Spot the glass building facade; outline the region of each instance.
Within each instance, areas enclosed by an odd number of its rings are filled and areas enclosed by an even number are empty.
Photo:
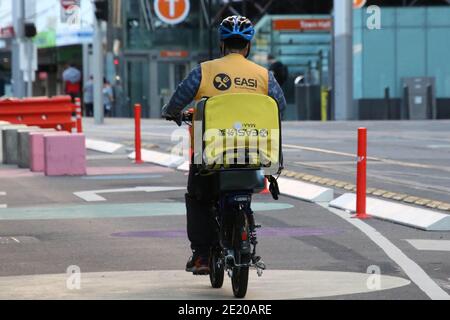
[[[404,81],[408,78],[423,79],[430,78],[435,87],[427,89],[430,93],[426,95],[426,107],[437,119],[450,118],[450,65],[449,61],[450,45],[450,7],[440,7],[381,8],[381,28],[372,30],[367,27],[367,20],[370,16],[365,9],[354,11],[354,94],[356,110],[359,119],[397,119],[405,117],[405,110],[409,108],[406,101],[413,99],[419,102],[423,99],[417,95],[410,99]]]
[[[365,10],[355,10],[354,15],[354,99],[371,98],[383,98],[386,86],[390,89],[392,97],[400,98],[402,94],[401,78],[408,77],[436,77],[436,94],[438,98],[450,98],[450,7],[415,7],[411,8],[381,8],[381,30],[371,30],[366,27],[366,21],[369,16]]]
[[[370,16],[365,9],[354,10],[354,91],[355,106],[360,112],[361,108],[370,109],[368,117],[372,117],[372,111],[384,108],[387,90],[391,105],[398,109],[402,98],[402,77],[435,77],[437,106],[445,109],[450,99],[450,65],[449,61],[450,43],[450,7],[381,7],[381,30],[370,30],[365,23]],[[209,33],[201,1],[191,1],[191,9],[186,21],[172,26],[161,22],[155,15],[151,6],[152,1],[129,0],[122,2],[122,26],[119,30],[122,45],[120,71],[124,92],[127,99],[126,107],[116,113],[116,116],[131,116],[133,103],[142,103],[144,117],[159,117],[161,108],[168,100],[178,84],[196,64],[209,58]],[[297,76],[303,76],[310,84],[332,87],[331,74],[332,41],[331,30],[283,31],[273,29],[273,19],[332,19],[327,15],[315,15],[311,16],[293,15],[272,16],[267,14],[256,25],[257,35],[253,44],[251,59],[262,65],[267,66],[267,54],[271,53],[288,66],[290,79],[283,87],[289,104],[293,109],[295,103],[294,80]],[[219,13],[212,29],[212,38],[213,58],[219,55],[216,29],[221,18]],[[218,4],[213,6],[212,12],[217,13],[222,9]],[[369,105],[363,103],[370,100]]]
[[[168,100],[178,84],[196,64],[209,59],[209,43],[213,43],[212,52],[214,58],[218,56],[217,32],[211,32],[211,41],[204,13],[200,1],[191,1],[190,13],[184,22],[174,25],[170,25],[163,23],[156,17],[152,7],[152,1],[129,0],[122,2],[122,25],[120,37],[123,44],[122,48],[120,73],[123,80],[124,92],[128,100],[124,110],[118,110],[116,116],[132,116],[132,106],[136,103],[142,103],[144,117],[159,117],[161,108]],[[214,5],[211,12],[218,12],[221,7]]]

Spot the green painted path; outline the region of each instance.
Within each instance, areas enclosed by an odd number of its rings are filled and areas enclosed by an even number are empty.
[[[60,206],[38,207],[16,208],[0,209],[0,220],[43,220],[58,219],[115,218],[158,216],[185,215],[185,204],[180,202],[151,202],[149,203],[104,204],[90,204],[82,205]],[[280,210],[293,208],[293,205],[282,203],[254,202],[252,208],[255,212],[262,211]]]

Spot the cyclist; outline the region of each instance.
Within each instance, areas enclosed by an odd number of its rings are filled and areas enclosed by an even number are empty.
[[[255,33],[251,20],[241,16],[231,16],[224,19],[219,27],[220,47],[223,57],[215,60],[205,62],[194,68],[186,78],[179,85],[167,105],[163,107],[162,116],[175,121],[180,126],[182,122],[182,110],[194,100],[199,100],[204,97],[210,97],[227,93],[254,93],[268,95],[277,100],[281,114],[286,107],[286,101],[283,92],[272,73],[266,69],[246,59],[249,55],[251,47],[251,41]],[[199,175],[195,166],[191,164],[188,179],[188,192],[185,196],[187,212],[187,231],[193,253],[186,264],[186,271],[196,274],[209,274],[209,253],[214,237],[214,226],[211,211],[213,207],[215,196],[213,190],[215,175]]]

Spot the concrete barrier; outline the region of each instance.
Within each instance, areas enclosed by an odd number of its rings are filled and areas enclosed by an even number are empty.
[[[73,176],[86,175],[86,141],[84,134],[72,134],[68,135],[44,135],[44,145],[45,171],[45,175],[50,176],[61,176],[66,175]]]
[[[2,140],[3,164],[17,164],[18,155],[18,151],[17,147],[18,143],[18,137],[17,130],[26,128],[26,125],[13,125],[9,126],[2,127]]]
[[[334,190],[329,188],[322,187],[317,185],[307,183],[291,179],[280,178],[276,181],[278,181],[279,189],[281,194],[299,199],[310,202],[327,202],[331,201],[334,197]]]
[[[90,139],[86,139],[86,149],[92,150],[100,152],[107,153],[111,154],[117,151],[124,146],[121,144],[115,143],[99,140]]]
[[[141,151],[142,159],[143,161],[160,165],[172,168],[176,168],[182,165],[186,161],[183,157],[166,153],[155,151],[143,149]],[[135,159],[135,152],[133,152],[127,156],[130,159]]]
[[[29,156],[30,170],[33,172],[44,172],[45,168],[44,145],[44,135],[69,135],[68,131],[63,131],[47,132],[41,131],[39,132],[31,132],[29,135]]]
[[[415,228],[428,231],[450,231],[450,215],[430,210],[383,200],[375,198],[367,197],[366,201],[367,205],[366,213],[373,217]],[[356,212],[356,195],[352,193],[346,193],[330,202],[329,206],[350,212]]]
[[[0,162],[3,162],[3,140],[1,132],[3,128],[4,127],[12,125],[8,122],[4,121],[0,121]]]
[[[39,128],[35,129],[31,129],[25,128],[27,129],[20,129],[18,132],[18,164],[19,168],[30,168],[30,134],[34,132],[41,132],[45,133],[50,132],[56,132],[56,130],[52,128],[46,129]]]

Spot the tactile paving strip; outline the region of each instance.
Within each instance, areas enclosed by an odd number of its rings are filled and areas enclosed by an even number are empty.
[[[415,205],[450,212],[450,203],[428,199],[410,195],[397,193],[381,189],[371,188],[367,188],[366,193],[375,196],[382,198]],[[348,182],[315,176],[310,174],[303,173],[290,170],[284,170],[280,175],[289,178],[308,182],[329,187],[333,187],[343,189],[347,191],[356,191],[356,185]]]

